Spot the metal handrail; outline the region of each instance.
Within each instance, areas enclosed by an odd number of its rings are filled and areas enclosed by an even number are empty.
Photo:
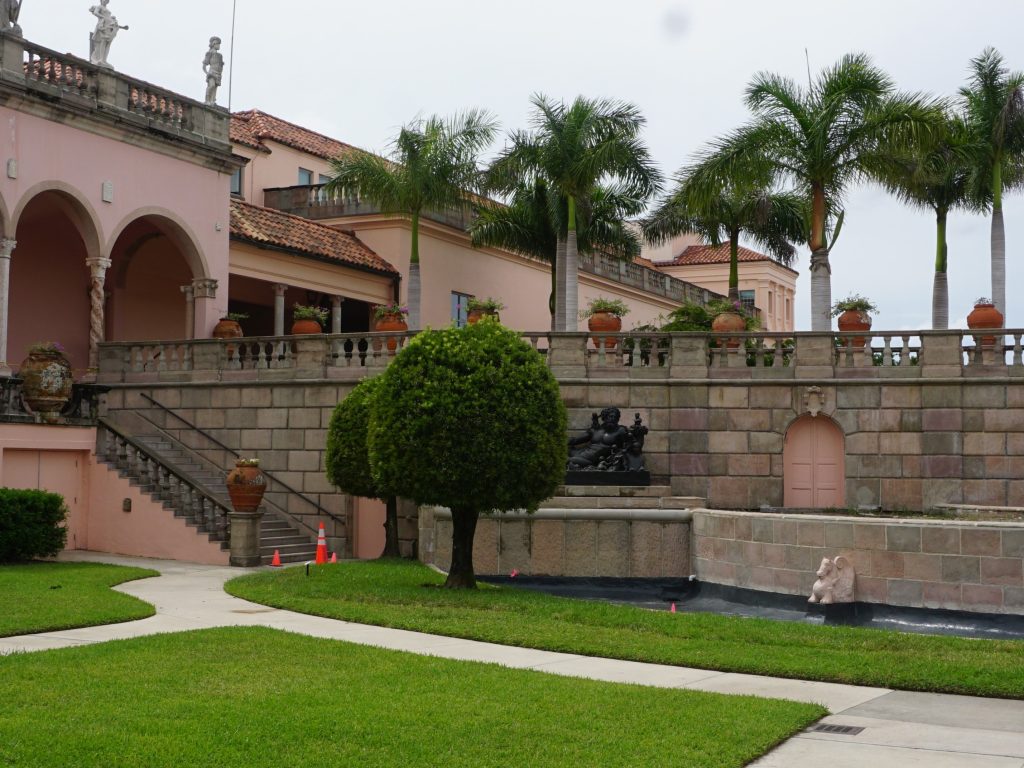
[[[170,408],[157,401],[145,393],[141,393],[142,398],[166,412],[223,450],[237,458],[242,458],[241,454],[218,440],[208,433],[195,425]],[[261,467],[261,472],[288,492],[293,494],[312,506],[319,512],[340,524],[344,525],[345,521],[320,505],[307,496],[276,477],[272,473]],[[307,528],[314,529],[303,523]]]

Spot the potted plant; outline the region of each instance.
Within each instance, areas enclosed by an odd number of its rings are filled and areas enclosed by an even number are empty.
[[[322,328],[327,322],[329,314],[328,310],[315,306],[310,306],[295,304],[293,308],[293,324],[291,330],[292,335],[317,334],[322,332]]]
[[[66,357],[64,347],[58,342],[37,342],[30,347],[28,355],[20,366],[19,375],[23,382],[22,389],[24,401],[32,411],[41,415],[45,419],[50,420],[56,417],[70,398],[74,381],[71,365]]]
[[[713,333],[729,333],[744,332],[748,330],[752,319],[745,306],[739,301],[731,301],[726,298],[709,302],[707,309],[712,316],[711,329]],[[740,338],[726,338],[721,341],[728,349],[734,349],[740,346]]]
[[[975,301],[973,310],[967,315],[967,324],[970,329],[987,329],[1002,328],[1004,323],[1004,316],[995,306],[991,299],[985,297],[979,297]],[[995,336],[983,336],[980,341],[983,346],[990,347],[995,344]]]
[[[225,481],[232,505],[237,512],[257,512],[264,495],[267,483],[266,477],[259,468],[259,458],[238,458],[235,463],[235,468],[228,473]]]
[[[878,310],[876,305],[868,299],[857,294],[852,294],[846,298],[833,304],[830,315],[837,318],[838,329],[842,332],[869,331],[872,325],[871,314],[877,314]],[[853,337],[851,341],[853,347],[863,347],[865,343],[865,337]],[[841,346],[847,345],[845,339]]]
[[[229,312],[220,318],[213,330],[212,337],[219,339],[240,338],[244,335],[240,325],[240,321],[248,319],[249,315],[245,313],[237,313]]]
[[[588,320],[588,329],[593,333],[617,333],[621,331],[622,325],[622,317],[629,313],[630,309],[626,303],[619,299],[610,299],[602,297],[597,297],[589,302],[588,307],[579,313],[580,319]],[[613,337],[604,337],[603,342],[604,349],[611,349],[617,346],[617,339]],[[595,347],[601,347],[601,340],[596,336],[593,340]]]
[[[375,330],[379,332],[404,332],[409,329],[405,318],[408,314],[408,307],[396,303],[386,305],[379,305],[374,308]],[[393,352],[397,349],[398,341],[397,337],[389,337],[386,342],[389,352]]]
[[[500,317],[499,312],[506,307],[502,302],[493,298],[489,297],[485,299],[478,299],[474,297],[469,299],[467,306],[469,311],[467,318],[468,324],[475,324],[485,316],[489,316],[500,322]]]

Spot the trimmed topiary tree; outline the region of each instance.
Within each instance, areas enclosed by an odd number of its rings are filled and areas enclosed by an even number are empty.
[[[335,408],[329,425],[325,460],[327,479],[345,493],[355,496],[383,500],[386,506],[385,531],[386,535],[383,557],[399,557],[397,513],[397,498],[388,493],[374,481],[368,456],[367,433],[372,405],[380,383],[380,376],[361,381]]]
[[[418,503],[442,505],[451,508],[453,524],[452,560],[446,587],[475,588],[472,553],[476,525],[480,512],[532,509],[551,495],[564,478],[567,455],[567,419],[557,383],[540,355],[516,333],[486,318],[473,326],[421,333],[406,346],[382,376],[370,418],[369,453],[376,483]]]

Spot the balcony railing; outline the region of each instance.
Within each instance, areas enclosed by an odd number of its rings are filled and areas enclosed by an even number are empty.
[[[690,302],[704,306],[712,300],[726,297],[633,262],[620,260],[605,255],[579,254],[579,264],[581,270],[646,292],[667,298],[676,303]],[[328,193],[322,185],[301,185],[297,186],[264,189],[264,206],[313,220],[334,219],[352,216],[381,214],[380,207],[367,201],[352,191],[344,190]],[[425,219],[467,232],[475,216],[471,211],[453,209],[448,211],[427,210],[422,214]]]
[[[122,125],[136,125],[142,128],[170,134],[220,152],[229,152],[229,112],[225,109],[203,103],[68,54],[61,54],[8,33],[0,33],[0,83],[5,88],[15,87],[41,96],[54,103],[66,103],[77,111],[84,110],[96,117],[114,118]]]
[[[1023,330],[1008,330],[985,336],[971,330],[834,333],[723,333],[715,334],[648,332],[551,334],[543,332],[522,333],[531,346],[546,355],[550,367],[560,377],[620,375],[641,378],[727,379],[732,378],[812,378],[817,379],[1020,376],[1024,377]],[[242,339],[105,343],[100,346],[99,383],[331,379],[356,379],[383,370],[414,334],[377,332],[354,334],[246,338]]]

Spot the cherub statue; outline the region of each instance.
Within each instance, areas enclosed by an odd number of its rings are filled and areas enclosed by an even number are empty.
[[[207,84],[205,103],[212,106],[216,105],[217,89],[221,85],[224,63],[223,55],[219,52],[222,40],[215,36],[210,38],[209,49],[205,55],[203,62],[203,70],[206,76]]]
[[[812,594],[808,601],[810,603],[831,604],[836,603],[849,603],[854,602],[854,589],[855,573],[852,565],[846,557],[841,555],[832,560],[828,558],[823,559],[816,573],[817,580],[812,587]]]
[[[0,0],[0,31],[5,32],[9,31],[18,36],[22,36],[22,30],[18,23],[22,2],[22,0]]]

